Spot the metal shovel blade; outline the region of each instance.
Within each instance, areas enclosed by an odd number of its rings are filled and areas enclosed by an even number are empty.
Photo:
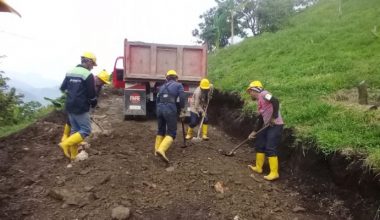
[[[197,136],[198,137],[193,137],[192,140],[193,142],[198,143],[202,141],[203,139],[199,136],[201,136],[200,134],[202,126],[204,121],[204,117],[202,117],[202,119],[198,129]]]
[[[248,138],[246,139],[231,150],[232,151],[226,152],[222,151],[221,153],[226,156],[234,156],[237,149],[239,148],[247,142],[250,140]]]
[[[192,140],[191,138],[192,142],[197,143],[201,142],[203,139],[201,137],[200,133],[203,122],[203,118],[204,119],[203,117],[200,125],[200,127],[199,125],[197,136],[192,138]]]
[[[239,148],[250,140],[250,138],[247,138],[231,150],[231,151],[227,153],[223,152],[225,153],[221,153],[226,156],[234,156],[236,152],[237,148],[238,150]],[[261,132],[267,128],[269,126],[267,125],[265,126],[258,131],[257,131],[256,135],[257,134]]]
[[[204,139],[202,139],[200,134],[204,119],[204,117],[202,117],[202,119],[198,129],[197,136],[192,138],[191,141],[195,143],[198,143],[202,141]]]
[[[235,156],[236,152],[234,151],[230,151],[230,152],[223,154],[226,156],[232,156],[230,157]]]
[[[217,151],[222,155],[227,156],[231,156],[231,157],[235,155],[235,152],[233,151],[228,152],[224,151],[226,150],[220,149]]]
[[[199,137],[193,137],[191,140],[192,142],[197,143],[201,142],[203,139]]]

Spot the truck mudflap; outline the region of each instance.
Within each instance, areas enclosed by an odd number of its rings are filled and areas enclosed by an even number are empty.
[[[139,83],[125,83],[124,96],[124,104],[125,102],[124,111],[124,116],[146,116],[146,103],[147,101],[146,88],[145,84]]]

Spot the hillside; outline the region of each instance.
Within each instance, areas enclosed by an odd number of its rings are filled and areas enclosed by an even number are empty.
[[[287,126],[293,128],[300,139],[304,140],[312,140],[326,154],[337,151],[350,152],[364,154],[366,164],[374,168],[380,168],[380,110],[369,111],[369,106],[359,106],[356,102],[356,86],[365,79],[369,87],[369,101],[371,105],[379,101],[380,91],[380,22],[380,1],[374,0],[351,0],[343,1],[339,10],[339,0],[321,0],[317,5],[306,10],[293,17],[282,31],[271,34],[264,34],[258,37],[248,38],[239,44],[217,51],[209,56],[209,75],[217,89],[226,92],[236,92],[240,94],[243,100],[248,100],[245,89],[251,80],[261,80],[266,88],[281,100],[281,110]],[[253,102],[246,102],[244,109],[248,112],[255,110]]]
[[[58,87],[60,87],[58,85],[49,87],[39,88],[34,87],[29,84],[26,83],[17,79],[10,79],[8,83],[9,87],[14,87],[18,93],[23,94],[24,96],[23,101],[26,102],[33,101],[37,101],[41,103],[42,105],[46,105],[50,103],[43,98],[45,97],[51,98],[53,99],[58,97],[61,96],[61,93]]]

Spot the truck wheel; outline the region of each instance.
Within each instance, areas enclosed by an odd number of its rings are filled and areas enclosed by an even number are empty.
[[[124,115],[124,121],[128,121],[133,119],[133,116],[131,115]]]
[[[146,121],[147,120],[147,116],[145,115],[138,115],[140,116],[135,116],[135,120],[138,121]]]
[[[147,116],[143,115],[124,115],[124,121],[134,120],[137,121],[145,121],[147,120]]]

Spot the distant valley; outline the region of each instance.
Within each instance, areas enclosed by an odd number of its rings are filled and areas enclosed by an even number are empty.
[[[50,103],[50,102],[45,100],[44,97],[46,97],[54,99],[62,95],[59,89],[59,85],[52,85],[52,87],[38,88],[36,88],[32,86],[25,82],[21,81],[17,79],[10,79],[7,83],[10,87],[14,87],[16,90],[18,94],[24,94],[24,99],[23,97],[24,102],[35,101],[39,101],[42,105],[46,105]]]

